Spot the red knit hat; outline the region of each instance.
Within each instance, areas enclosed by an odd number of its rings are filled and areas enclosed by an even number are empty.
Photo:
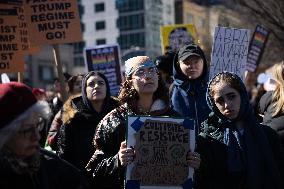
[[[11,83],[0,84],[0,129],[4,128],[6,125],[10,123],[16,118],[37,102],[37,101],[30,88],[29,87],[22,83],[14,82],[9,82]]]
[[[32,92],[35,96],[38,95],[46,95],[45,91],[43,90],[45,89],[38,88],[34,88],[33,87]]]

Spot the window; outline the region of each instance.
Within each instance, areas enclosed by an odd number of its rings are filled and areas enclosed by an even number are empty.
[[[117,39],[119,44],[120,44],[121,49],[127,49],[131,47],[132,46],[146,47],[145,46],[145,34],[143,33],[135,33],[131,34],[128,34],[122,35]]]
[[[105,29],[105,21],[100,21],[96,22],[96,30],[101,30]]]
[[[105,6],[104,3],[98,3],[96,4],[95,5],[95,12],[103,12],[105,10]]]
[[[117,20],[117,26],[120,30],[121,31],[137,29],[141,29],[144,28],[144,15],[142,14],[134,14],[136,15],[122,16]]]
[[[52,80],[54,77],[53,67],[51,66],[47,66],[41,65],[38,67],[39,71],[38,69],[38,74],[39,80],[44,81],[52,81]]]
[[[74,60],[74,66],[84,66],[84,58],[82,57],[75,57]]]
[[[85,12],[84,8],[80,3],[78,6],[79,17],[82,18],[82,16],[84,13]]]
[[[85,46],[85,42],[77,42],[79,43],[74,43],[74,52],[75,54],[79,53],[83,53],[83,50]]]
[[[81,22],[80,25],[81,23],[81,31],[84,32],[85,30],[85,24]]]
[[[101,45],[106,44],[106,39],[97,39],[96,42],[97,45]]]
[[[144,10],[144,0],[116,0],[116,7],[119,11],[120,12],[127,12],[140,10]]]

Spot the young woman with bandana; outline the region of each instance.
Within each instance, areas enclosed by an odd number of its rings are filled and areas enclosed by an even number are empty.
[[[227,72],[222,72],[213,77],[208,86],[207,95],[208,106],[213,110],[208,119],[202,123],[201,130],[197,143],[197,151],[200,153],[202,161],[199,168],[196,172],[195,179],[195,188],[200,189],[271,189],[282,189],[281,180],[283,180],[283,160],[282,162],[283,153],[281,150],[279,137],[276,132],[269,127],[259,124],[250,105],[246,89],[242,81],[237,75]]]
[[[122,105],[115,109],[105,116],[98,126],[96,132],[94,139],[94,145],[96,150],[86,168],[89,173],[92,174],[94,182],[98,188],[109,189],[122,189],[124,186],[125,167],[129,164],[133,162],[135,154],[135,149],[126,147],[125,137],[126,133],[126,123],[127,115],[175,116],[178,115],[169,107],[169,101],[168,92],[158,73],[156,66],[147,56],[138,56],[128,59],[125,63],[125,70],[126,80],[123,84],[119,95],[119,99]],[[194,168],[198,168],[200,161],[199,154],[190,151],[187,158],[189,166]]]

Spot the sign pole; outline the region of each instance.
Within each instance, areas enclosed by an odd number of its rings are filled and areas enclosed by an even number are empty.
[[[60,86],[61,93],[62,99],[63,103],[64,102],[67,100],[67,96],[65,80],[63,75],[62,66],[60,58],[59,50],[59,46],[58,44],[54,44],[53,46],[53,50],[55,62],[58,74],[58,76],[60,83],[61,88]]]
[[[22,72],[18,72],[18,82],[24,83],[23,82],[23,73]]]

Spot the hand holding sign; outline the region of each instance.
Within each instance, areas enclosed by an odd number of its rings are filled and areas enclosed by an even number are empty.
[[[200,154],[199,154],[196,152],[188,152],[187,156],[186,158],[189,166],[195,169],[198,169],[200,166],[201,161]]]
[[[134,149],[132,148],[127,148],[126,143],[126,141],[123,141],[121,144],[120,149],[118,154],[120,163],[121,163],[121,165],[125,167],[133,162],[134,158]]]

